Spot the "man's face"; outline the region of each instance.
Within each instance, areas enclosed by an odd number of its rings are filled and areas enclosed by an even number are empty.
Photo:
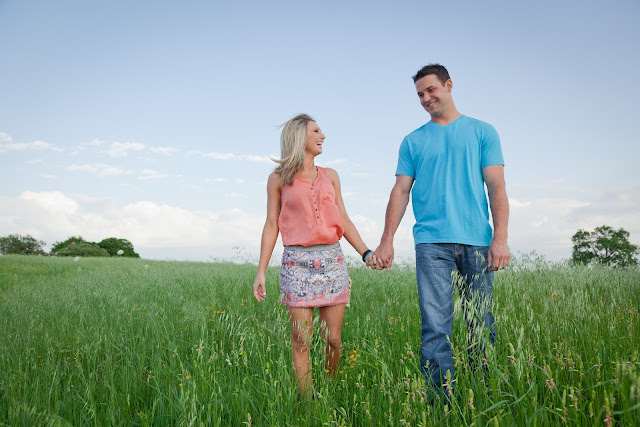
[[[444,85],[440,81],[435,74],[429,74],[415,82],[416,89],[422,106],[432,117],[437,117],[443,114],[451,102],[452,98],[451,93],[452,84],[451,80],[447,80]]]

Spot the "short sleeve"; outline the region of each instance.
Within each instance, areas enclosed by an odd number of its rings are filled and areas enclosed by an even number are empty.
[[[504,165],[504,163],[499,135],[493,126],[486,124],[482,131],[482,153],[481,166],[482,168],[493,165]]]
[[[411,156],[409,144],[407,138],[405,137],[402,142],[400,146],[398,160],[396,171],[396,175],[406,175],[415,178],[415,168]]]

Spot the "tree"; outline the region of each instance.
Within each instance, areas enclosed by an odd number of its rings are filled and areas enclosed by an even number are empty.
[[[598,262],[609,266],[621,268],[638,265],[638,261],[635,257],[640,251],[640,247],[629,242],[629,232],[621,228],[617,230],[604,225],[597,228],[592,232],[584,230],[579,230],[572,236],[573,246],[572,259],[573,263],[587,264]]]
[[[57,256],[68,256],[99,257],[109,257],[109,253],[104,249],[99,247],[96,243],[88,242],[80,242],[78,243],[73,243],[59,250],[54,254]]]
[[[0,239],[0,253],[5,254],[41,255],[45,255],[43,248],[46,244],[44,241],[40,241],[29,235],[23,236],[16,234],[12,234],[1,238]]]
[[[60,242],[55,242],[51,250],[51,254],[56,256],[58,252],[63,249],[73,244],[84,243],[89,243],[91,242],[87,242],[80,236],[72,236],[70,237],[64,241]]]
[[[51,252],[52,255],[61,256],[75,256],[98,257],[108,257],[109,253],[104,248],[99,247],[97,243],[85,241],[81,236],[72,236],[64,241],[54,243]]]
[[[119,256],[136,258],[140,258],[139,254],[135,252],[132,243],[126,239],[120,239],[112,237],[103,240],[98,243],[98,246],[104,249],[112,256]],[[121,254],[117,252],[122,251]]]

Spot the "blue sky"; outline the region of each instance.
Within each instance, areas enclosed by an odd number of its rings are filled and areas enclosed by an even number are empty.
[[[279,156],[279,125],[300,111],[313,115],[328,138],[318,164],[335,168],[340,174],[347,210],[369,246],[376,247],[383,228],[385,208],[394,180],[398,146],[405,135],[429,120],[419,103],[410,77],[424,64],[438,62],[448,67],[454,84],[454,99],[460,112],[493,124],[501,136],[511,210],[509,243],[513,252],[537,252],[555,260],[571,257],[571,237],[579,227],[589,229],[605,224],[629,230],[632,242],[640,243],[640,173],[638,53],[640,5],[637,1],[439,2],[311,2],[104,1],[0,0],[0,225],[0,234],[30,234],[50,245],[75,234],[96,242],[108,237],[128,238],[144,258],[204,260],[233,257],[256,261],[266,208],[266,178],[274,166],[268,156]],[[413,214],[409,209],[395,239],[397,256],[411,259]],[[345,241],[345,254],[354,254]]]

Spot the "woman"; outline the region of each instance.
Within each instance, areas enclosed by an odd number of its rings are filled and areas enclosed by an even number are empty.
[[[314,306],[318,307],[321,320],[321,335],[327,344],[325,367],[334,376],[338,368],[341,350],[341,334],[345,305],[349,300],[349,280],[344,257],[338,242],[343,235],[362,257],[366,263],[371,254],[348,216],[342,198],[339,178],[336,170],[314,166],[314,158],[321,154],[325,136],[312,118],[305,114],[299,114],[285,123],[281,135],[281,160],[275,160],[279,165],[269,177],[267,184],[267,217],[262,236],[259,265],[253,288],[255,298],[262,302],[266,297],[265,272],[280,231],[284,246],[280,277],[281,302],[287,305],[292,328],[291,334],[295,375],[301,396],[312,395],[312,376],[309,354],[312,332]]]

